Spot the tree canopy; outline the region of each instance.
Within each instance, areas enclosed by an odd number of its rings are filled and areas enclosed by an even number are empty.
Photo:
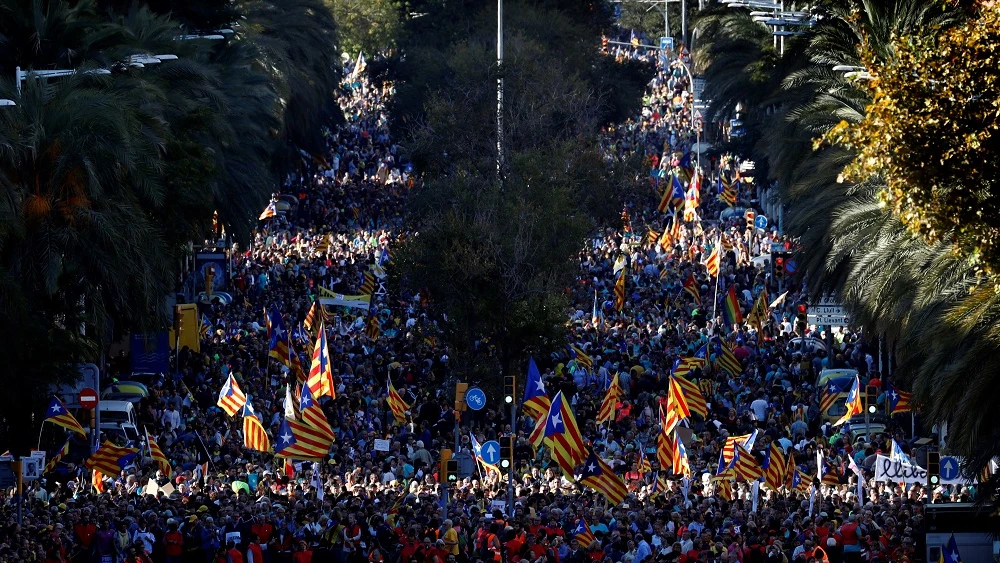
[[[637,111],[651,69],[637,65],[609,68],[599,53],[602,19],[581,17],[570,8],[571,2],[530,3],[513,2],[505,6],[504,107],[504,181],[498,183],[496,143],[496,11],[490,7],[469,7],[452,19],[456,21],[433,35],[423,29],[427,22],[414,22],[404,45],[406,59],[395,69],[401,80],[398,126],[406,135],[406,148],[426,180],[426,187],[414,194],[409,218],[414,233],[401,254],[406,281],[430,295],[433,305],[448,313],[448,337],[472,374],[509,373],[528,356],[561,347],[567,305],[565,290],[575,273],[574,256],[595,224],[618,218],[617,192],[631,186],[636,172],[629,163],[611,166],[598,151],[597,138],[601,126],[620,115]],[[439,39],[458,35],[454,42]],[[612,76],[600,74],[608,67]]]
[[[204,240],[211,232],[214,211],[235,240],[246,241],[259,213],[276,187],[290,146],[309,146],[319,134],[315,122],[328,114],[333,91],[341,75],[334,20],[320,0],[255,0],[195,3],[160,1],[142,3],[84,0],[0,0],[4,18],[0,19],[0,74],[13,77],[16,70],[76,69],[75,75],[48,79],[30,75],[18,85],[10,81],[0,84],[0,97],[16,103],[0,109],[0,310],[12,329],[0,343],[14,391],[0,398],[1,430],[20,440],[19,428],[31,424],[32,401],[53,381],[72,374],[76,362],[96,361],[111,340],[127,332],[164,328],[168,321],[167,298],[174,290],[181,258],[190,242]],[[217,34],[220,26],[233,29],[226,39],[177,40],[179,35]],[[176,55],[158,63],[147,61],[152,55]],[[136,65],[133,56],[147,57],[146,65]]]
[[[995,320],[1000,317],[1000,285],[990,266],[997,215],[992,193],[995,176],[996,71],[990,60],[998,45],[995,5],[942,4],[929,0],[885,1],[859,0],[847,3],[831,2],[817,6],[819,21],[806,34],[786,40],[784,54],[774,52],[769,31],[743,11],[709,13],[703,22],[706,39],[695,55],[706,63],[707,95],[717,116],[727,117],[740,107],[747,134],[738,148],[777,189],[785,210],[785,229],[803,245],[796,259],[814,295],[830,292],[839,295],[868,336],[883,339],[896,356],[891,381],[902,389],[912,389],[925,427],[947,424],[949,453],[966,457],[966,474],[977,475],[1000,451],[1000,425],[991,414],[991,399],[1000,387],[1000,360],[994,359],[1000,340]],[[983,499],[996,498],[997,476],[979,490]],[[861,69],[845,76],[836,65]]]

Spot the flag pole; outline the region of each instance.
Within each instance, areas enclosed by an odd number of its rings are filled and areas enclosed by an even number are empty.
[[[721,262],[720,265],[720,270],[716,276],[716,280],[714,293],[713,306],[713,321],[717,318],[717,308],[719,284],[719,279],[722,273],[721,270]]]

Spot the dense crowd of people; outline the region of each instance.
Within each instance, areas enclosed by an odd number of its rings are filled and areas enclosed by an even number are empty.
[[[173,467],[168,476],[144,454],[97,483],[79,464],[65,463],[26,490],[21,524],[11,497],[4,507],[0,561],[308,563],[314,559],[342,563],[513,563],[834,562],[919,560],[925,488],[874,482],[866,460],[895,441],[910,450],[903,429],[889,421],[886,432],[868,437],[830,423],[818,409],[817,376],[826,368],[855,368],[864,382],[880,382],[871,344],[853,330],[837,330],[821,344],[795,347],[792,339],[817,335],[812,327],[795,327],[795,306],[802,290],[773,275],[764,258],[781,235],[751,228],[734,208],[746,206],[754,194],[746,178],[732,205],[721,200],[718,185],[738,185],[738,161],[708,155],[697,142],[685,53],[658,70],[636,118],[607,129],[601,143],[608,160],[643,154],[650,167],[648,194],[627,202],[622,227],[601,230],[580,253],[568,344],[582,351],[538,360],[546,388],[569,396],[584,436],[625,481],[630,495],[616,506],[564,476],[543,447],[535,451],[527,437],[536,422],[522,412],[515,430],[496,407],[463,414],[457,437],[449,351],[441,342],[440,322],[419,293],[389,291],[377,280],[373,301],[380,334],[368,334],[368,314],[341,310],[327,319],[327,338],[337,397],[322,406],[337,438],[323,462],[297,463],[244,448],[242,420],[215,406],[219,390],[232,374],[274,438],[296,379],[290,367],[271,357],[263,311],[278,309],[301,354],[311,340],[303,323],[321,291],[357,295],[371,266],[390,268],[392,247],[402,237],[400,212],[416,180],[389,134],[385,107],[394,87],[374,84],[353,71],[339,96],[348,123],[326,132],[326,158],[310,160],[282,186],[299,204],[263,222],[251,245],[235,255],[230,304],[217,299],[199,305],[209,325],[198,352],[181,350],[176,373],[162,374],[139,405],[139,422],[155,438]],[[707,348],[706,359],[687,374],[703,390],[709,414],[689,417],[682,433],[692,473],[678,476],[656,464],[658,414],[674,364]],[[715,478],[727,437],[752,436],[740,442],[762,462],[773,441],[808,476],[818,475],[817,452],[829,471],[804,488],[772,490],[740,480],[727,485]],[[483,466],[453,485],[444,502],[439,478],[439,450],[498,438],[516,431],[514,505],[508,507],[506,477]],[[732,287],[745,314],[763,293],[778,300],[760,325],[724,323],[720,306]],[[695,174],[701,179],[697,205],[672,200],[676,213],[656,209],[679,173],[685,199]],[[595,419],[608,382],[616,373],[623,391],[611,423],[598,425]],[[386,400],[387,377],[410,405],[406,422],[398,424]],[[738,374],[718,368],[717,342],[725,342],[739,362]],[[622,266],[626,273],[624,306],[616,306],[615,287]],[[640,49],[615,47],[613,57],[656,57]],[[861,498],[849,464],[859,463],[866,478]],[[704,264],[719,249],[719,275],[710,275]],[[973,490],[931,491],[962,501]],[[584,520],[592,535],[580,534]]]

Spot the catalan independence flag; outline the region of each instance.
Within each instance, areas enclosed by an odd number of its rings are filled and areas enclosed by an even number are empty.
[[[332,443],[334,440],[334,434],[331,428],[325,413],[319,403],[314,400],[312,393],[308,385],[302,387],[299,406],[300,408],[300,415],[298,419],[315,431],[317,436]]]
[[[698,414],[703,418],[707,418],[708,410],[707,403],[697,384],[685,378],[671,375],[671,386],[675,382],[681,391],[686,402],[688,413]]]
[[[43,474],[49,473],[55,469],[57,465],[69,452],[70,439],[67,439],[63,446],[59,449],[47,463],[44,469]]]
[[[616,373],[610,385],[607,390],[604,398],[600,407],[598,415],[596,420],[598,424],[603,424],[611,421],[615,418],[617,399],[622,396],[622,390],[619,381],[619,375]]]
[[[327,338],[324,324],[321,320],[318,325],[307,383],[314,399],[318,400],[324,396],[336,399],[336,393],[333,380],[331,362],[328,349]]]
[[[776,492],[783,486],[786,481],[786,475],[788,466],[786,457],[779,443],[776,441],[770,444],[768,455],[762,468],[764,470],[765,484],[767,486]]]
[[[533,358],[529,358],[527,380],[525,386],[522,404],[522,412],[536,419],[547,414],[551,406],[551,400],[547,395],[546,389],[539,370]]]
[[[229,416],[234,416],[242,409],[246,402],[246,396],[241,390],[233,375],[230,374],[224,386],[220,391],[217,402],[217,406],[224,410]]]
[[[575,417],[566,398],[560,390],[552,401],[552,405],[546,419],[544,438],[551,448],[551,458],[557,462],[567,476],[574,476],[574,468],[587,459],[587,449]]]
[[[276,447],[275,452],[276,456],[307,461],[321,461],[325,459],[333,442],[317,434],[315,430],[301,422],[285,419],[282,423],[276,436]]]
[[[120,473],[138,453],[138,448],[120,447],[106,440],[96,452],[89,457],[84,464],[86,468],[95,471],[112,478],[116,478]]]
[[[674,440],[673,465],[672,470],[675,475],[690,476],[692,472],[686,451],[686,448],[680,438],[675,434]]]
[[[627,267],[621,269],[616,280],[614,289],[615,301],[615,308],[620,312],[622,311],[625,303],[626,293],[626,275]]]
[[[268,310],[265,310],[265,318],[269,343],[269,356],[280,361],[285,365],[290,365],[289,348],[289,344],[290,336],[280,313],[276,307],[272,307]]]
[[[748,482],[752,482],[763,476],[763,471],[759,463],[752,453],[737,443],[735,449],[735,456],[732,463],[736,470],[737,476],[744,479]]]
[[[61,401],[57,397],[53,396],[50,402],[44,418],[42,422],[50,422],[85,437],[87,434],[73,415],[69,412]]]
[[[585,549],[596,540],[596,538],[589,526],[583,518],[581,518],[573,533],[572,539],[577,541],[579,545]]]
[[[724,299],[722,305],[722,315],[726,326],[731,328],[732,326],[743,322],[742,314],[736,292],[735,286],[730,286]]]
[[[838,426],[850,420],[852,416],[863,413],[860,390],[860,381],[857,375],[856,375],[847,397],[846,402],[846,413],[832,426]]]
[[[889,411],[889,415],[908,412],[913,409],[911,405],[912,394],[907,392],[902,391],[889,383],[886,384],[886,394]]]
[[[583,351],[583,349],[575,345],[568,345],[571,358],[575,359],[579,365],[589,372],[591,372],[593,367],[593,359]]]
[[[699,289],[693,273],[690,273],[683,283],[683,287],[684,291],[691,295],[696,305],[700,307],[702,303],[700,298]]]
[[[627,495],[627,488],[622,480],[607,463],[597,456],[594,451],[590,449],[589,454],[584,463],[583,470],[579,482],[603,495],[608,501],[612,507],[619,505]]]
[[[278,212],[276,206],[276,201],[273,200],[272,199],[259,216],[258,220],[261,221],[277,216]]]

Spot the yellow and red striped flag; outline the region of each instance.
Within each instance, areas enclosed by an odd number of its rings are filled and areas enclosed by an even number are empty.
[[[619,383],[619,375],[616,373],[610,385],[607,390],[603,400],[596,420],[598,424],[603,424],[612,421],[615,417],[617,400],[622,396],[622,390]]]
[[[230,374],[218,397],[217,405],[225,411],[229,416],[235,416],[243,407],[246,403],[246,396],[240,388],[233,375]]]
[[[386,401],[392,412],[397,423],[402,423],[406,421],[406,413],[410,407],[397,391],[389,379],[387,382],[388,388],[388,395]]]
[[[249,414],[245,414],[243,420],[244,448],[262,452],[271,452],[271,447],[269,438],[264,427],[256,415]]]
[[[42,422],[50,422],[81,435],[86,438],[87,434],[80,424],[57,397],[53,396]]]
[[[84,464],[86,468],[97,471],[109,477],[115,478],[120,474],[124,467],[134,456],[138,454],[138,448],[119,447],[108,441],[105,441],[96,452],[89,457]]]
[[[336,396],[324,322],[320,322],[317,327],[317,333],[314,344],[311,364],[307,381],[308,387],[315,401],[325,396],[335,399]]]
[[[47,463],[42,474],[46,474],[53,471],[62,458],[69,454],[69,450],[70,440],[68,439],[60,449],[59,449]]]
[[[774,491],[778,491],[784,484],[786,480],[787,464],[787,460],[778,442],[772,442],[770,445],[769,453],[764,470],[765,484]]]
[[[567,476],[573,476],[575,467],[587,459],[587,449],[575,417],[566,398],[560,390],[552,401],[552,405],[546,418],[545,441],[551,446],[551,458],[557,462]]]
[[[687,407],[688,415],[692,413],[700,415],[703,418],[707,418],[708,412],[707,403],[697,384],[683,377],[679,377],[675,375],[671,375],[671,386],[675,381],[681,392]]]
[[[325,413],[319,403],[314,400],[311,391],[308,386],[303,386],[301,393],[299,405],[300,407],[299,416],[295,419],[301,421],[306,425],[315,430],[316,434],[331,443],[334,441],[335,436],[331,428]]]
[[[172,474],[172,470],[170,464],[162,450],[154,439],[149,434],[146,430],[146,438],[150,456],[157,464],[158,468],[163,474],[169,478]]]
[[[721,254],[720,252],[721,244],[717,241],[705,262],[705,266],[708,274],[713,277],[718,277],[721,266]]]
[[[626,486],[622,480],[606,462],[590,450],[589,455],[584,462],[583,471],[579,481],[582,484],[593,489],[603,495],[613,508],[621,503],[628,494]]]

